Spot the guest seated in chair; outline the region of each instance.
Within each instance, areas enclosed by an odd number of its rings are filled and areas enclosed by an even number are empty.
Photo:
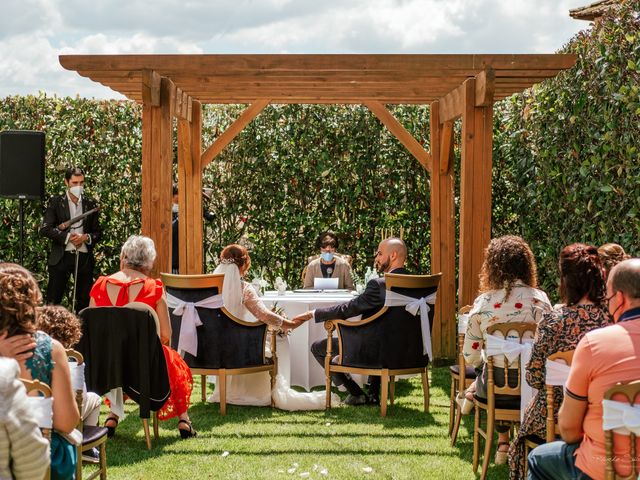
[[[44,438],[30,409],[24,385],[19,379],[19,364],[13,359],[0,357],[0,402],[2,406],[0,413],[0,478],[21,480],[42,479],[49,465],[49,442]]]
[[[558,416],[558,422],[562,440],[544,444],[531,451],[528,458],[529,479],[588,479],[601,480],[605,478],[606,457],[603,424],[603,405],[604,393],[611,387],[619,383],[635,382],[639,379],[640,355],[637,348],[640,343],[640,259],[635,258],[622,261],[611,270],[607,280],[605,302],[616,324],[588,332],[577,345],[568,378],[565,385],[565,394]],[[638,461],[629,455],[630,440],[628,436],[614,439],[613,465],[621,474],[618,478],[624,478],[630,471],[630,461]],[[636,439],[636,452],[640,445],[640,439]],[[632,415],[629,422],[634,422]]]
[[[79,341],[82,335],[82,326],[79,318],[74,314],[62,306],[57,306],[47,305],[38,308],[37,321],[37,328],[61,343],[65,349],[73,348]],[[100,409],[102,401],[100,396],[93,392],[87,392],[86,389],[83,393],[82,412],[80,412],[83,424],[90,426],[97,426],[98,424]]]
[[[384,306],[386,294],[385,281],[384,276],[369,281],[363,293],[346,303],[329,307],[321,308],[298,315],[292,320],[297,324],[312,319],[319,323],[333,319],[346,319],[357,315],[368,316],[374,313]],[[404,267],[407,256],[407,247],[400,238],[388,238],[379,244],[375,257],[375,266],[377,270],[386,273],[409,274]],[[380,382],[380,376],[370,376],[368,396],[353,379],[342,373],[333,373],[332,378],[333,383],[337,386],[344,385],[349,393],[344,402],[349,405],[360,405],[368,403],[379,404]],[[320,365],[324,367],[327,345],[327,340],[323,339],[314,343],[310,350]],[[332,339],[332,352],[338,352],[337,338]]]
[[[160,336],[167,366],[171,390],[171,397],[158,412],[158,419],[165,420],[179,416],[178,428],[182,439],[196,436],[196,432],[193,428],[187,411],[190,405],[190,400],[193,383],[190,369],[179,354],[168,346],[171,338],[171,326],[162,281],[147,277],[153,266],[156,255],[155,245],[149,237],[133,235],[127,239],[121,250],[120,263],[120,271],[112,275],[99,277],[93,286],[90,295],[90,307],[113,306],[125,306],[131,302],[142,302],[153,308],[158,316],[160,327]],[[118,416],[111,412],[103,425],[109,429],[109,436],[113,436],[118,423]]]
[[[614,243],[607,243],[600,246],[597,250],[604,272],[605,282],[609,273],[613,267],[622,261],[630,258],[621,245]]]
[[[464,342],[463,353],[466,363],[475,367],[478,372],[477,380],[467,390],[463,410],[468,412],[467,405],[472,405],[474,391],[479,398],[487,399],[487,390],[486,385],[488,373],[481,354],[486,338],[488,327],[499,323],[516,322],[525,322],[538,323],[544,313],[551,312],[551,306],[547,296],[543,291],[537,289],[537,269],[533,254],[528,244],[518,236],[507,235],[492,240],[486,250],[480,274],[480,294],[475,300],[471,311]],[[495,464],[506,464],[509,445],[509,426],[497,426],[498,441]],[[503,380],[505,367],[503,358],[496,358],[495,377]],[[512,369],[515,375],[518,369]]]
[[[76,468],[76,447],[57,432],[67,434],[73,431],[79,420],[79,415],[70,379],[70,373],[66,354],[62,345],[45,333],[36,329],[37,306],[42,302],[42,295],[35,280],[29,271],[16,264],[5,263],[0,265],[0,336],[1,340],[0,352],[4,352],[7,345],[14,351],[20,365],[20,377],[29,380],[37,380],[51,387],[53,399],[53,429],[51,436],[51,468],[52,478],[72,478]],[[34,350],[25,356],[23,348],[14,349],[16,343],[20,343],[24,346],[27,340],[29,348]],[[15,335],[19,337],[17,342],[10,342]]]
[[[538,391],[536,395],[525,411],[523,421],[509,450],[510,478],[514,480],[524,478],[525,456],[525,436],[536,435],[542,439],[546,437],[546,426],[547,406],[545,384],[547,358],[554,353],[574,350],[582,337],[589,331],[609,325],[613,322],[605,304],[605,285],[599,255],[594,246],[577,243],[566,247],[561,251],[559,260],[560,280],[560,296],[564,306],[549,313],[545,313],[538,325],[530,359],[526,374],[527,382]],[[562,387],[554,387],[554,411],[556,416],[563,397]]]
[[[339,278],[338,288],[353,290],[354,286],[351,271],[350,263],[341,255],[336,253],[339,243],[336,234],[331,231],[327,231],[320,234],[316,241],[316,246],[320,251],[319,257],[310,261],[306,269],[304,277],[304,289],[313,289],[315,278]]]

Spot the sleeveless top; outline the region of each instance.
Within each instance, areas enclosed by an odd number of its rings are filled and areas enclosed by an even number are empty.
[[[38,380],[51,386],[52,375],[52,371],[54,367],[54,363],[52,359],[52,340],[49,335],[41,331],[36,331],[33,336],[36,346],[33,352],[33,356],[26,360],[26,367],[31,373],[33,379]]]
[[[142,302],[155,309],[163,293],[163,284],[161,280],[150,278],[140,278],[125,282],[120,280],[105,276],[101,276],[94,284],[90,293],[91,298],[93,298],[97,306],[124,306],[132,301],[137,302]],[[113,304],[108,294],[107,285],[109,284],[120,287],[115,304]],[[129,300],[129,287],[142,283],[143,285],[139,292],[133,300]]]

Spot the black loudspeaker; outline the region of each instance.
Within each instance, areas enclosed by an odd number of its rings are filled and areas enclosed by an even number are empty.
[[[9,198],[40,199],[44,198],[45,160],[45,132],[33,131],[9,131],[0,132],[0,196]]]

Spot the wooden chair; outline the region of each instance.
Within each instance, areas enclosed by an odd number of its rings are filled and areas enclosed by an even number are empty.
[[[449,419],[449,435],[451,438],[451,446],[455,446],[462,416],[461,409],[456,400],[459,393],[463,393],[476,378],[476,373],[474,368],[466,365],[463,353],[463,349],[465,334],[464,332],[458,332],[458,348],[457,363],[449,367],[451,380]],[[468,314],[472,307],[468,305],[463,307],[459,310],[459,315]],[[460,372],[465,372],[461,376]]]
[[[38,400],[29,395],[34,392],[38,393],[38,397],[47,399],[52,397],[52,391],[50,386],[45,383],[38,380],[31,380],[20,378],[23,384],[29,397],[29,401]],[[39,420],[40,429],[44,438],[51,443],[52,421],[47,423],[47,425],[42,424]],[[44,480],[49,480],[51,476],[51,471],[49,466],[45,474]],[[53,414],[53,411],[51,411],[51,418]]]
[[[108,430],[104,427],[84,425],[81,416],[77,428],[83,435],[83,440],[82,445],[77,445],[77,453],[76,480],[82,480],[82,469],[83,463],[82,454],[94,448],[99,448],[100,456],[98,464],[100,468],[85,478],[91,480],[99,475],[101,480],[105,480],[107,476],[106,447],[107,435]],[[82,354],[72,349],[67,349],[66,353],[69,360],[74,360],[78,367],[84,365],[84,359]],[[78,410],[82,416],[83,398],[83,393],[84,389],[80,388],[80,378],[78,377],[75,391]],[[82,383],[84,383],[84,375],[81,375],[82,379]],[[72,384],[74,383],[72,377]]]
[[[631,472],[628,476],[618,473],[613,459],[620,454],[614,454],[614,430],[604,430],[605,450],[606,457],[605,470],[605,480],[636,480],[639,476],[640,470],[638,467],[638,445],[636,435],[630,432],[629,439],[629,455],[631,466]],[[636,399],[640,394],[640,380],[632,383],[620,384],[610,387],[604,394],[604,400],[620,401],[620,397],[624,396],[624,402],[636,406],[640,406],[640,399]]]
[[[170,387],[165,357],[157,332],[157,321],[149,310],[125,307],[110,307],[86,308],[79,313],[83,323],[83,335],[76,348],[83,356],[86,362],[85,377],[88,390],[103,395],[115,388],[122,388],[123,392],[140,406],[140,417],[142,421],[147,448],[151,449],[151,440],[149,428],[149,419],[153,410],[153,420],[154,438],[159,438],[158,426],[156,413],[166,402],[170,395]],[[132,364],[124,364],[124,358],[132,358]]]
[[[556,386],[545,383],[546,405],[547,409],[546,422],[546,437],[543,439],[536,435],[530,435],[524,438],[525,450],[525,459],[524,470],[526,475],[528,467],[528,463],[526,461],[529,451],[544,443],[555,441],[559,433],[558,424],[555,418],[554,390]],[[568,350],[570,351],[557,352],[549,356],[548,360],[553,361],[558,361],[570,366],[575,350]]]
[[[381,396],[380,400],[381,416],[386,416],[388,396],[393,406],[394,396],[395,375],[421,374],[424,399],[424,411],[429,412],[428,356],[423,353],[420,316],[413,316],[402,307],[382,307],[378,312],[356,322],[345,320],[331,320],[324,322],[328,337],[325,361],[326,391],[326,407],[331,409],[331,373],[336,372],[381,376]],[[392,274],[387,273],[385,277],[387,291],[393,290],[400,294],[417,298],[423,298],[437,291],[441,274],[427,276]],[[337,358],[334,358],[331,339],[334,329],[337,333],[339,350]],[[430,325],[433,322],[434,305],[429,312]]]
[[[520,364],[518,360],[517,365],[517,378],[515,386],[508,385],[509,360],[504,356],[504,371],[503,386],[497,386],[494,377],[494,359],[491,355],[487,360],[487,371],[488,375],[487,388],[487,399],[482,399],[476,396],[474,400],[475,412],[474,424],[473,469],[476,473],[479,462],[480,435],[485,439],[485,444],[482,468],[480,479],[484,480],[486,478],[494,437],[494,429],[497,423],[514,425],[520,423],[520,402],[519,398],[521,387],[520,381],[521,377]],[[488,336],[500,332],[505,339],[512,332],[517,332],[520,344],[527,333],[535,334],[536,324],[532,323],[503,323],[490,326],[487,330]],[[485,431],[481,427],[481,414],[484,410],[487,417]],[[507,399],[500,396],[508,396]]]
[[[213,309],[196,307],[203,324],[197,328],[198,348],[196,357],[185,352],[184,358],[193,375],[201,375],[201,396],[204,403],[206,395],[206,375],[217,375],[220,392],[220,414],[226,415],[226,376],[248,374],[260,372],[269,372],[273,389],[277,372],[277,362],[275,336],[275,331],[268,332],[268,326],[261,322],[248,322],[236,317],[225,308]],[[224,274],[190,275],[177,275],[162,273],[161,277],[167,293],[185,302],[197,302],[222,292]],[[170,307],[170,314],[172,326],[172,347],[177,348],[180,332],[182,317],[174,314]],[[266,341],[268,335],[273,357],[266,357]]]

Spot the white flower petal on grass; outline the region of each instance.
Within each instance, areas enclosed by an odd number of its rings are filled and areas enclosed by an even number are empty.
[[[292,466],[297,468],[299,465],[297,462],[293,462],[295,463],[292,463]]]
[[[325,468],[319,471],[321,472],[318,472],[322,475],[328,475],[328,470]]]
[[[363,469],[362,469],[364,473],[371,473],[373,472],[373,468],[371,467],[363,467]]]
[[[297,468],[289,468],[287,471],[287,473],[291,474],[295,473],[296,469]]]
[[[225,451],[220,455],[224,458],[229,456],[230,454],[230,452],[226,451]]]
[[[299,475],[300,477],[305,478],[310,476],[310,472],[301,472]]]
[[[326,424],[325,422],[325,426],[331,426],[331,422],[327,422]]]
[[[314,464],[312,469],[313,471],[317,471],[318,469],[318,465],[316,464]]]

